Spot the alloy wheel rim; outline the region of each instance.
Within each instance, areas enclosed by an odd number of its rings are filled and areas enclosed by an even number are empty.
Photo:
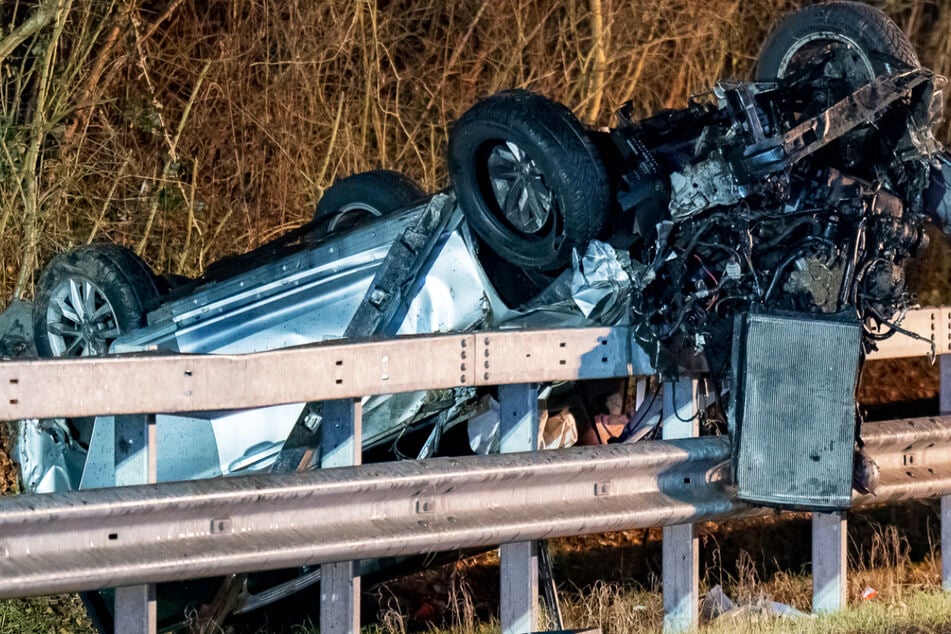
[[[107,354],[110,345],[120,334],[116,313],[102,289],[88,279],[77,277],[70,277],[62,282],[53,289],[47,311],[47,332],[51,350],[54,356],[61,357],[95,356]]]
[[[548,224],[553,213],[555,198],[553,193],[544,182],[543,173],[534,160],[518,144],[508,141],[492,148],[489,154],[487,163],[489,179],[495,199],[506,221],[518,231],[527,234],[536,234]]]

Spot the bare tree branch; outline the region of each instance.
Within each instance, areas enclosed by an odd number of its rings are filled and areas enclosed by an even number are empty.
[[[49,24],[55,15],[59,1],[52,0],[39,5],[33,15],[24,22],[0,42],[0,63],[22,43]]]

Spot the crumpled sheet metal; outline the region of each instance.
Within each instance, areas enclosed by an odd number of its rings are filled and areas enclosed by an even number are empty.
[[[592,242],[583,257],[575,256],[573,266],[546,291],[553,304],[525,313],[509,313],[514,321],[506,320],[502,325],[509,327],[567,326],[571,327],[619,322],[628,316],[631,284],[626,259],[606,243]],[[429,294],[420,294],[409,317],[415,320],[410,331],[424,331],[436,324],[442,329],[445,322],[450,330],[465,330],[484,315],[486,303],[480,300],[482,287],[474,283],[458,285],[470,293],[461,301],[458,292],[443,296],[442,290],[450,290],[447,284],[428,284]],[[428,403],[446,398],[447,392],[417,392],[371,397],[364,405],[364,440],[369,446],[384,441],[418,419]],[[51,448],[64,446],[48,433],[37,430],[30,435],[34,447],[28,455],[41,473],[34,474],[28,481],[46,482],[55,488],[36,489],[30,484],[31,490],[69,490],[71,478],[65,477],[64,459]],[[232,434],[223,428],[217,442],[218,458],[213,465],[223,473],[230,473],[237,465],[248,462],[247,448],[260,448],[266,440],[272,446],[276,439],[244,430]],[[473,268],[465,243],[458,235],[454,235],[433,268],[431,275],[440,279],[454,279],[460,276],[459,269],[464,263]],[[194,426],[209,425],[202,417],[163,416],[163,428],[168,426],[165,418],[190,422]],[[183,457],[182,464],[188,464],[189,446],[184,442],[172,454]],[[207,472],[206,456],[196,456],[195,475]],[[642,351],[636,350],[636,367],[646,367],[649,363]],[[274,429],[281,438],[286,434],[286,429],[278,430],[274,425],[259,427],[253,421],[250,428]],[[194,477],[186,471],[174,470],[174,480]],[[296,326],[284,323],[282,334],[285,341]],[[459,392],[458,407],[471,397]],[[168,472],[161,457],[169,453],[160,452],[160,472]],[[469,309],[457,310],[460,303]],[[434,322],[425,322],[430,315]],[[230,421],[226,427],[235,427]]]
[[[64,419],[26,419],[18,422],[17,431],[17,438],[13,448],[13,457],[20,466],[20,477],[23,489],[29,493],[47,493],[73,489],[78,482],[82,463],[85,453],[72,440]],[[79,466],[74,464],[78,457]]]
[[[626,254],[620,253],[608,244],[598,241],[591,241],[583,258],[579,258],[577,252],[573,252],[571,276],[571,293],[574,303],[585,317],[590,319],[593,315],[601,323],[607,325],[616,325],[620,317],[627,314],[626,310],[618,314],[620,308],[626,308],[632,285],[630,276],[624,264],[624,260],[629,260]]]
[[[631,264],[628,256],[604,242],[592,240],[581,258],[576,250],[572,255],[572,265],[513,317],[505,319],[500,325],[504,327],[542,327],[546,328],[623,325],[629,316],[629,301],[632,285],[630,270]]]

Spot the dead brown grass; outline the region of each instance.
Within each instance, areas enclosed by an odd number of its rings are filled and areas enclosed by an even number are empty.
[[[707,523],[701,526],[702,594],[717,584],[739,606],[748,606],[731,617],[702,623],[712,631],[756,631],[809,632],[904,631],[902,627],[923,627],[926,632],[935,623],[949,623],[946,600],[928,608],[922,596],[940,592],[940,565],[937,550],[937,519],[934,504],[918,501],[895,508],[881,508],[850,514],[848,600],[851,610],[829,621],[806,619],[783,623],[771,616],[765,606],[772,600],[810,614],[812,591],[809,561],[809,514],[789,513],[721,524]],[[659,536],[650,531],[631,531],[551,541],[566,628],[601,627],[605,634],[661,631],[663,611],[659,579]],[[380,611],[377,621],[380,632],[432,631],[460,634],[498,631],[498,558],[493,552],[385,583],[377,592]],[[874,598],[861,598],[867,587],[876,590]],[[927,613],[916,614],[911,605],[921,605]],[[890,623],[902,623],[901,628],[888,630]]]
[[[600,626],[606,634],[660,630],[662,620],[660,528],[555,539],[550,544],[566,627],[575,628]],[[811,612],[810,519],[809,513],[785,513],[717,524],[710,522],[698,526],[701,552],[701,594],[718,585],[736,604],[751,606],[740,618],[761,623],[769,618],[763,606],[769,601],[784,603],[806,613]],[[850,607],[879,605],[885,624],[890,612],[911,604],[922,594],[940,591],[940,567],[937,505],[932,501],[917,501],[895,506],[866,509],[849,515],[849,572],[847,594]],[[381,632],[418,631],[444,627],[435,631],[475,633],[493,631],[492,620],[498,616],[498,557],[495,551],[388,582],[377,590]],[[847,624],[840,631],[883,631],[878,627],[868,630],[856,625],[850,630]],[[877,592],[872,600],[861,599],[867,587]],[[819,625],[810,631],[826,631]]]
[[[307,219],[321,193],[338,176],[380,166],[405,171],[431,190],[447,185],[442,153],[448,125],[479,97],[507,87],[529,87],[569,104],[588,123],[609,124],[613,108],[631,98],[642,113],[679,105],[720,77],[747,77],[760,42],[775,17],[801,1],[677,0],[518,0],[439,2],[432,0],[228,0],[70,0],[0,60],[0,240],[2,297],[27,292],[35,268],[53,253],[79,243],[103,238],[132,246],[158,269],[194,275],[220,255],[250,248]],[[915,38],[925,63],[948,73],[951,8],[944,3],[883,0],[879,3]],[[2,26],[21,27],[54,3],[17,0],[0,8]]]
[[[19,493],[18,469],[10,455],[12,445],[9,426],[5,423],[0,423],[0,495]]]

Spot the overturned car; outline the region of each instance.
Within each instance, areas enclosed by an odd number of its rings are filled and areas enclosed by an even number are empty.
[[[450,133],[449,164],[453,189],[429,197],[406,177],[382,170],[348,177],[327,190],[312,222],[251,253],[217,263],[198,280],[174,280],[154,275],[136,255],[116,245],[87,245],[52,259],[38,283],[34,308],[35,344],[42,356],[76,356],[148,350],[202,353],[251,352],[340,338],[512,327],[632,324],[650,369],[669,377],[686,371],[707,373],[736,409],[730,421],[742,426],[757,377],[748,365],[756,353],[754,332],[764,320],[813,333],[843,333],[843,354],[836,357],[834,374],[854,378],[841,387],[851,393],[863,353],[897,331],[911,300],[904,287],[902,264],[927,242],[923,229],[929,217],[945,224],[948,159],[932,132],[941,112],[941,80],[922,67],[904,35],[883,13],[859,3],[837,2],[809,7],[785,17],[764,45],[753,82],[721,82],[685,107],[637,120],[629,105],[619,109],[616,129],[588,130],[564,107],[529,91],[508,91],[486,98],[462,116]],[[302,404],[252,411],[163,417],[159,427],[158,480],[219,476],[270,467],[295,421],[313,413]],[[474,388],[374,397],[363,408],[366,446],[383,445],[416,425],[450,426],[471,416]],[[30,491],[111,485],[111,459],[99,454],[98,438],[111,438],[109,418],[44,427],[75,455],[54,465],[33,459],[25,476]],[[800,409],[820,409],[824,397],[809,405],[802,391],[796,396]],[[790,364],[795,383],[813,371]]]
[[[862,360],[878,341],[901,331],[901,318],[913,301],[904,287],[903,264],[926,244],[925,223],[947,224],[951,162],[932,132],[941,114],[942,80],[923,68],[902,32],[878,10],[850,1],[810,6],[784,17],[762,48],[754,82],[723,81],[682,108],[642,118],[623,105],[614,130],[588,130],[565,107],[527,91],[506,91],[483,100],[461,117],[449,134],[450,189],[430,197],[393,172],[372,172],[343,179],[326,192],[312,222],[245,256],[217,263],[196,281],[158,278],[133,253],[113,245],[85,246],[51,260],[38,283],[33,315],[37,351],[50,357],[150,350],[196,353],[244,353],[341,338],[499,328],[628,324],[644,352],[642,373],[703,374],[719,398],[705,415],[725,422],[731,433],[739,496],[752,502],[784,507],[831,509],[848,507],[858,430],[854,394]],[[319,425],[319,405],[302,403],[250,411],[158,416],[158,480],[165,481],[284,469],[283,444],[296,425]],[[113,417],[90,420],[22,422],[19,451],[26,488],[37,492],[113,485]],[[462,386],[451,390],[372,397],[363,406],[364,449],[395,448],[400,437],[421,429],[426,439],[412,457],[434,455],[442,434],[475,417],[481,393]]]

